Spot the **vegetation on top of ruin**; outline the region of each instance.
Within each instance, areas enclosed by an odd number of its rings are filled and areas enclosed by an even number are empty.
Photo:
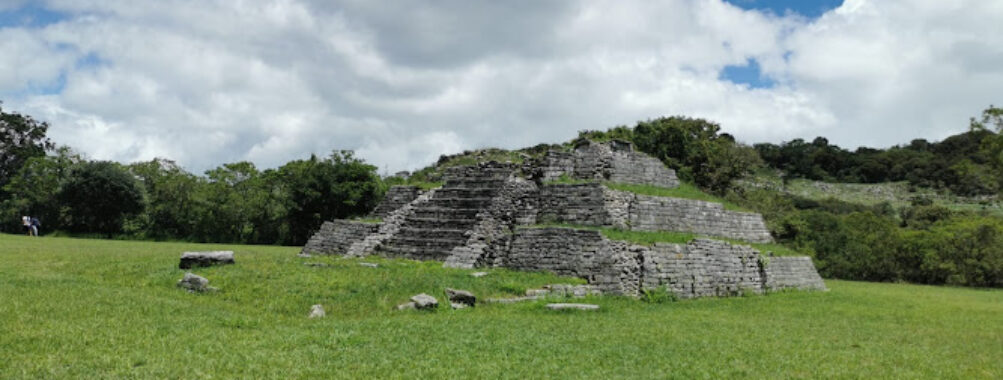
[[[828,292],[782,292],[753,297],[711,298],[649,304],[615,296],[591,297],[584,300],[550,299],[513,304],[481,303],[486,297],[511,297],[550,283],[581,283],[580,279],[498,269],[463,270],[444,268],[437,262],[326,257],[296,258],[298,248],[286,247],[41,238],[0,235],[0,347],[6,347],[0,366],[2,378],[383,378],[389,375],[410,378],[642,378],[664,374],[686,378],[998,378],[1003,377],[1000,317],[1003,313],[1003,291],[827,280]],[[193,269],[220,291],[191,295],[175,285],[185,272],[177,269],[179,251],[234,250],[236,265]],[[394,310],[394,306],[421,292],[439,298],[440,308],[431,312]],[[446,287],[468,290],[478,297],[477,307],[451,311],[443,294]],[[587,314],[546,310],[547,302],[589,302],[602,308]],[[322,304],[326,318],[307,319],[312,304]],[[476,270],[490,273],[478,279],[469,275]],[[376,268],[360,266],[361,262],[378,263]]]

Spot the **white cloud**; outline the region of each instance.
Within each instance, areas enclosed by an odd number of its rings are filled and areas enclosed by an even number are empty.
[[[745,142],[776,141],[823,135],[842,145],[903,143],[912,137],[940,138],[964,129],[967,118],[998,99],[1003,80],[1003,35],[995,32],[1003,7],[999,2],[914,0],[898,2],[853,0],[815,20],[743,10],[717,0],[514,2],[475,3],[461,0],[406,6],[363,1],[193,1],[58,0],[47,4],[71,17],[43,28],[0,28],[0,50],[20,53],[0,56],[0,93],[9,108],[52,121],[51,136],[96,158],[129,161],[169,156],[196,173],[227,162],[250,160],[264,168],[338,149],[349,149],[384,170],[414,169],[432,163],[439,155],[487,146],[516,147],[567,140],[583,129],[600,129],[660,116],[681,114],[712,119]],[[778,86],[758,90],[719,79],[720,69],[756,59]],[[57,94],[38,94],[39,88],[58,84],[62,76],[66,86]]]

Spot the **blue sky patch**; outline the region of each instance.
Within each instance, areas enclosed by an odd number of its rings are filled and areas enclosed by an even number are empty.
[[[0,11],[0,28],[11,27],[29,27],[38,28],[43,27],[69,19],[69,14],[67,13],[49,10],[36,4],[31,4],[16,9]]]
[[[777,15],[783,15],[789,10],[809,18],[817,18],[826,12],[841,6],[844,0],[725,0],[726,2],[746,10],[754,10],[769,11]]]
[[[745,65],[733,65],[725,66],[719,75],[719,79],[729,81],[736,84],[744,84],[754,88],[771,88],[777,85],[775,81],[763,75],[758,62],[754,59],[748,59]]]

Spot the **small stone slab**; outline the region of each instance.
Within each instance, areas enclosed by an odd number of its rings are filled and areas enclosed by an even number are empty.
[[[592,304],[566,303],[554,303],[550,304],[546,304],[546,308],[553,310],[575,310],[590,311],[599,310],[600,306]]]
[[[437,299],[425,293],[422,293],[411,297],[410,300],[414,303],[416,308],[420,310],[425,309],[434,309],[438,307],[438,303]]]
[[[378,268],[378,264],[374,263],[373,263],[362,262],[358,264],[361,266],[373,268]]]
[[[314,262],[307,262],[303,265],[310,267],[326,267],[330,266],[330,265],[326,263]]]
[[[471,306],[466,304],[460,303],[451,303],[451,308],[455,310],[458,309],[462,309],[470,307]]]
[[[297,255],[297,257],[304,258],[310,258],[313,256],[310,254],[305,252],[301,252],[301,253]]]
[[[178,281],[177,286],[183,288],[189,292],[194,293],[201,292],[214,291],[218,289],[208,286],[209,280],[201,276],[188,272],[187,272],[182,279]]]
[[[475,273],[471,273],[470,276],[477,278],[483,277],[489,274],[487,273],[489,272],[473,272]]]
[[[491,303],[501,303],[505,304],[521,302],[537,300],[540,297],[532,296],[527,296],[523,297],[501,298],[489,298],[484,300],[484,302]]]
[[[464,290],[460,290],[456,289],[446,288],[445,290],[447,297],[451,303],[456,304],[463,304],[467,306],[474,306],[476,302],[476,298],[471,292]]]
[[[416,305],[415,302],[408,302],[396,306],[397,311],[398,310],[407,310],[416,309]]]
[[[322,318],[326,316],[326,313],[322,305],[318,304],[311,306],[311,311],[308,317],[312,319],[317,318]]]
[[[235,264],[233,251],[203,251],[201,252],[186,252],[182,253],[179,265],[179,269],[189,269],[193,267],[206,267],[216,265]]]

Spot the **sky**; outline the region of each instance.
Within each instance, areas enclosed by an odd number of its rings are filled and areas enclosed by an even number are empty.
[[[357,0],[0,0],[0,96],[5,111],[23,112],[50,123],[49,137],[94,159],[124,162],[169,158],[196,174],[229,162],[250,161],[263,168],[347,148],[385,173],[424,167],[442,155],[486,147],[515,148],[570,140],[581,130],[603,129],[664,116],[682,115],[715,121],[740,141],[751,144],[823,136],[844,147],[885,147],[919,138],[937,140],[967,130],[968,120],[992,104],[1003,104],[1003,35],[998,20],[1003,19],[1003,2],[978,0],[727,0],[529,0],[495,1],[443,0],[388,2]]]

